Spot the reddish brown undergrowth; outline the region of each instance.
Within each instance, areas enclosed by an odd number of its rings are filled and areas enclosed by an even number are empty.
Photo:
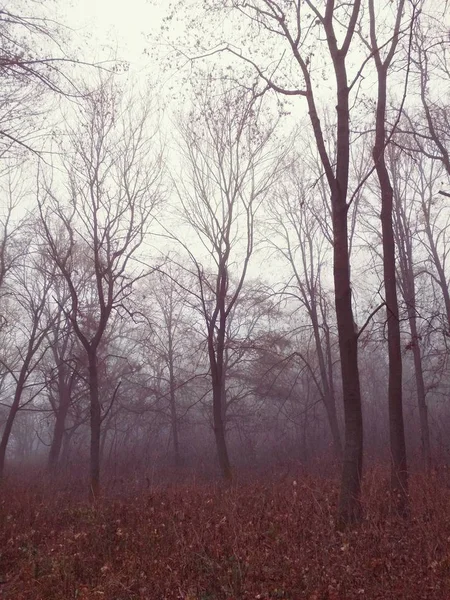
[[[64,485],[39,481],[6,481],[1,492],[0,525],[0,598],[15,600],[122,600],[153,599],[157,600],[296,599],[322,600],[354,599],[379,600],[450,599],[450,489],[444,475],[426,477],[417,473],[411,480],[411,518],[406,522],[390,514],[385,473],[374,470],[366,477],[364,493],[366,518],[358,528],[342,533],[336,531],[334,521],[338,489],[336,481],[304,476],[286,478],[282,481],[239,482],[229,488],[214,483],[180,484],[140,489],[135,485],[122,495],[110,494],[93,506],[85,502],[80,484]]]

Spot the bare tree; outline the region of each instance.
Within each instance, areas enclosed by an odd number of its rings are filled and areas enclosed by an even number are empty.
[[[431,455],[431,447],[428,412],[420,336],[418,326],[419,311],[416,296],[416,274],[415,245],[414,238],[417,237],[418,229],[416,206],[410,184],[411,179],[415,177],[416,163],[392,145],[388,149],[388,158],[393,190],[393,221],[395,241],[398,254],[398,285],[403,297],[407,313],[411,336],[411,340],[408,346],[412,351],[413,355],[417,397],[421,431],[421,447],[422,455],[426,465],[430,467]]]
[[[405,16],[405,0],[398,0],[395,9],[393,26],[388,28],[389,41],[381,43],[379,39],[378,14],[373,0],[369,0],[369,38],[366,43],[375,63],[378,81],[375,121],[375,137],[373,149],[373,158],[381,193],[381,218],[383,253],[383,268],[388,338],[389,374],[388,395],[392,475],[392,488],[396,498],[399,512],[406,514],[408,507],[408,477],[403,413],[401,340],[396,275],[396,255],[393,222],[393,190],[385,156],[387,143],[392,134],[387,132],[387,95],[388,75],[406,23],[406,32],[411,31],[416,17],[415,6],[409,19]],[[404,103],[404,96],[399,102]]]
[[[21,207],[26,199],[26,175],[24,164],[16,161],[5,161],[5,167],[0,180],[0,194],[3,201],[0,211],[0,291],[9,272],[15,264],[23,258],[23,254],[25,250],[24,246],[21,247],[19,241],[21,231],[26,223],[26,219],[17,217],[21,212]],[[1,324],[1,313],[0,315],[0,326]]]
[[[443,311],[443,333],[447,336],[450,331],[450,278],[448,274],[448,262],[450,254],[450,242],[449,238],[450,228],[450,218],[448,212],[448,202],[445,196],[439,195],[438,187],[442,178],[442,168],[437,161],[431,161],[421,154],[416,160],[417,174],[416,179],[410,179],[413,190],[418,196],[420,204],[421,224],[420,230],[422,242],[425,248],[431,269],[424,269],[441,290],[444,306]]]
[[[180,400],[180,395],[184,394],[186,381],[192,380],[196,373],[187,369],[189,362],[186,355],[195,348],[197,337],[192,324],[188,322],[187,313],[190,309],[187,299],[187,292],[178,285],[183,277],[183,271],[173,263],[165,266],[165,274],[155,273],[153,279],[147,281],[149,290],[146,293],[146,305],[152,306],[148,344],[152,347],[154,353],[162,363],[162,369],[160,374],[161,384],[158,400],[163,400],[163,405],[168,407],[166,411],[170,425],[170,434],[175,466],[180,466],[184,460],[180,445],[180,421],[185,410]],[[197,352],[202,353],[200,347]]]
[[[318,364],[319,376],[314,378],[326,410],[333,441],[335,455],[340,459],[342,454],[342,448],[335,400],[333,370],[333,362],[330,358],[331,348],[330,330],[324,303],[323,272],[331,247],[327,236],[323,234],[322,224],[317,215],[318,210],[314,198],[314,192],[307,189],[313,190],[313,184],[307,181],[307,175],[300,172],[300,160],[296,159],[284,181],[280,182],[276,195],[270,209],[272,226],[269,232],[268,242],[288,264],[291,274],[289,280],[282,285],[281,293],[283,297],[294,302],[297,308],[298,302],[307,313],[311,324]]]
[[[268,194],[281,161],[270,143],[273,127],[263,130],[257,123],[263,111],[262,100],[252,91],[231,92],[224,90],[216,97],[207,90],[196,98],[197,104],[180,128],[183,143],[182,152],[186,170],[177,184],[178,194],[181,203],[183,219],[198,241],[199,249],[198,253],[191,243],[183,245],[191,260],[196,280],[195,294],[206,328],[206,336],[212,387],[214,431],[220,467],[225,478],[230,480],[232,473],[226,440],[225,408],[227,323],[242,291],[254,245],[254,223],[257,210]]]
[[[253,24],[256,40],[260,34],[277,41],[276,48],[279,55],[268,68],[263,68],[252,59],[229,47],[229,51],[243,59],[254,68],[266,87],[282,95],[305,98],[314,137],[331,196],[333,232],[333,267],[335,299],[345,415],[345,442],[339,515],[339,520],[343,525],[357,520],[361,517],[360,494],[362,473],[363,433],[360,384],[358,366],[358,333],[355,326],[352,302],[348,222],[348,213],[351,202],[349,195],[351,93],[359,79],[362,67],[351,80],[348,74],[348,59],[360,13],[361,0],[338,4],[333,0],[325,0],[322,11],[310,0],[299,0],[289,3],[273,0],[231,1],[225,4],[232,6]],[[316,85],[322,82],[321,71],[323,64],[332,62],[333,88],[336,100],[337,126],[325,134],[321,123],[318,91]],[[334,146],[337,161],[332,160],[326,138],[335,135]],[[298,86],[287,84],[298,77],[301,82]],[[330,94],[329,85],[327,81],[325,96]],[[314,76],[319,73],[320,80]]]
[[[52,474],[58,469],[66,426],[66,423],[70,408],[75,399],[77,385],[80,381],[79,365],[77,365],[76,354],[77,339],[74,334],[72,325],[65,312],[67,308],[67,299],[60,292],[58,281],[52,290],[55,300],[51,302],[54,306],[48,306],[47,310],[54,312],[54,320],[53,325],[47,336],[47,343],[52,355],[51,367],[48,371],[48,383],[47,388],[50,405],[55,417],[53,431],[48,458],[48,469]]]
[[[135,282],[145,274],[142,268],[137,269],[133,259],[146,237],[157,205],[161,198],[160,180],[161,170],[161,158],[154,148],[154,140],[149,135],[149,109],[145,108],[140,114],[125,110],[126,99],[121,100],[113,84],[106,82],[86,100],[84,116],[79,130],[69,132],[71,147],[63,166],[66,172],[65,190],[59,190],[56,184],[42,184],[43,189],[39,201],[43,231],[49,254],[69,287],[71,307],[66,312],[73,328],[85,351],[88,364],[91,436],[90,459],[90,498],[95,500],[100,490],[100,448],[102,409],[99,388],[98,350],[113,311],[124,311]]]
[[[51,107],[49,100],[54,96],[70,98],[80,98],[84,93],[77,83],[76,67],[86,65],[73,54],[70,48],[71,31],[68,27],[56,21],[54,7],[44,2],[34,2],[27,0],[16,0],[7,6],[4,2],[0,7],[0,80],[2,84],[2,90],[0,94],[0,155],[4,157],[26,151],[39,154],[45,141],[42,131],[44,126],[44,119]]]
[[[48,315],[46,308],[55,272],[54,268],[39,248],[28,242],[27,248],[22,254],[22,260],[17,261],[11,274],[11,280],[8,284],[8,292],[17,304],[16,317],[11,325],[13,329],[12,335],[14,340],[15,352],[11,357],[10,361],[1,360],[2,365],[14,382],[14,391],[12,401],[8,409],[8,415],[4,426],[0,443],[0,479],[4,474],[6,453],[14,422],[19,411],[39,394],[45,386],[45,382],[35,378],[38,367],[46,351],[45,340],[52,323],[53,315]],[[28,231],[29,239],[32,237]]]
[[[447,96],[442,93],[442,88],[449,85],[450,67],[448,56],[448,32],[445,25],[441,25],[432,13],[431,18],[421,20],[421,26],[416,29],[414,40],[415,59],[414,63],[418,71],[419,81],[420,99],[424,115],[406,115],[409,123],[409,132],[415,143],[415,147],[428,157],[437,159],[442,163],[448,175],[450,175],[449,129],[450,117],[448,102],[441,100]],[[433,91],[439,90],[438,95]]]

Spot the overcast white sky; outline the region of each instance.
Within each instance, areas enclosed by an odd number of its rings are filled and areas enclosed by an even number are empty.
[[[116,47],[118,58],[130,61],[136,69],[149,62],[149,58],[144,56],[144,51],[150,44],[146,36],[154,36],[159,30],[162,19],[167,9],[168,2],[163,0],[129,0],[125,1],[91,0],[70,0],[65,7],[63,14],[66,18],[64,19],[69,26],[90,38],[93,50],[96,46],[97,57],[93,57],[98,60],[109,57]]]

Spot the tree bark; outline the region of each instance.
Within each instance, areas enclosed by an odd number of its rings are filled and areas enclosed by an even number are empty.
[[[89,370],[89,384],[90,406],[90,428],[91,432],[90,449],[90,498],[93,502],[98,498],[100,491],[100,453],[101,431],[101,408],[99,396],[98,363],[96,350],[92,350],[88,352]]]
[[[362,473],[363,447],[363,427],[361,397],[358,363],[358,338],[355,326],[352,303],[348,225],[348,206],[347,202],[350,159],[350,124],[349,89],[346,66],[346,58],[355,30],[361,4],[360,0],[355,0],[346,36],[342,48],[338,47],[333,23],[334,1],[327,0],[325,14],[321,19],[326,34],[328,47],[333,63],[336,85],[337,115],[336,162],[334,169],[329,157],[315,102],[312,82],[306,61],[298,58],[306,84],[309,113],[318,151],[330,189],[333,227],[333,270],[335,305],[337,323],[345,419],[345,438],[340,496],[338,511],[338,525],[342,527],[360,521],[362,514],[360,500]]]
[[[376,126],[375,141],[373,149],[373,158],[379,182],[381,194],[381,220],[383,255],[383,267],[385,294],[388,342],[389,371],[388,386],[388,398],[390,433],[391,459],[391,486],[395,499],[398,512],[404,515],[408,513],[408,481],[406,448],[403,413],[401,339],[397,290],[395,245],[393,223],[393,190],[385,159],[386,128],[387,74],[388,63],[382,64],[379,57],[376,61],[378,76],[378,93],[376,115]]]
[[[225,302],[227,273],[225,268],[223,268],[224,272],[221,273],[220,277],[217,313],[219,317],[216,333],[216,321],[217,317],[212,320],[209,327],[208,338],[208,349],[210,362],[212,381],[213,405],[213,416],[214,430],[218,459],[222,474],[225,480],[232,480],[232,475],[231,462],[230,462],[226,440],[225,414],[224,405],[225,400],[224,396],[226,372],[225,367],[225,346],[226,324]]]
[[[345,418],[345,440],[344,455],[338,518],[341,525],[346,525],[359,521],[361,517],[360,495],[361,489],[363,450],[363,427],[360,385],[358,363],[358,342],[352,307],[347,221],[347,208],[345,197],[340,199],[340,193],[336,192],[333,204],[334,258],[333,270],[335,290],[335,303],[338,331],[338,338],[341,361],[341,368]]]

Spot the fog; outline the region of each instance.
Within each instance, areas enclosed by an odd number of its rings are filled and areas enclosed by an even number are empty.
[[[103,511],[102,499],[121,496],[131,512],[159,485],[169,485],[165,503],[175,502],[177,486],[194,485],[188,495],[218,493],[272,495],[279,479],[304,485],[305,499],[315,486],[333,486],[309,501],[341,531],[362,524],[372,497],[364,486],[375,486],[381,521],[387,513],[406,520],[418,509],[416,477],[445,484],[449,451],[450,225],[448,10],[434,2],[309,2],[215,0],[176,4],[140,1],[128,8],[100,3],[18,0],[17,6],[0,8],[2,98],[0,110],[0,479],[6,495],[22,484],[20,498],[26,498],[27,478],[59,494],[71,482],[70,503],[83,497]],[[309,598],[342,598],[305,583]],[[222,598],[226,586],[211,596],[185,590],[177,598]],[[129,598],[174,597],[142,590]],[[287,513],[274,501],[284,515],[298,509],[296,491]],[[227,597],[248,597],[234,585]]]

